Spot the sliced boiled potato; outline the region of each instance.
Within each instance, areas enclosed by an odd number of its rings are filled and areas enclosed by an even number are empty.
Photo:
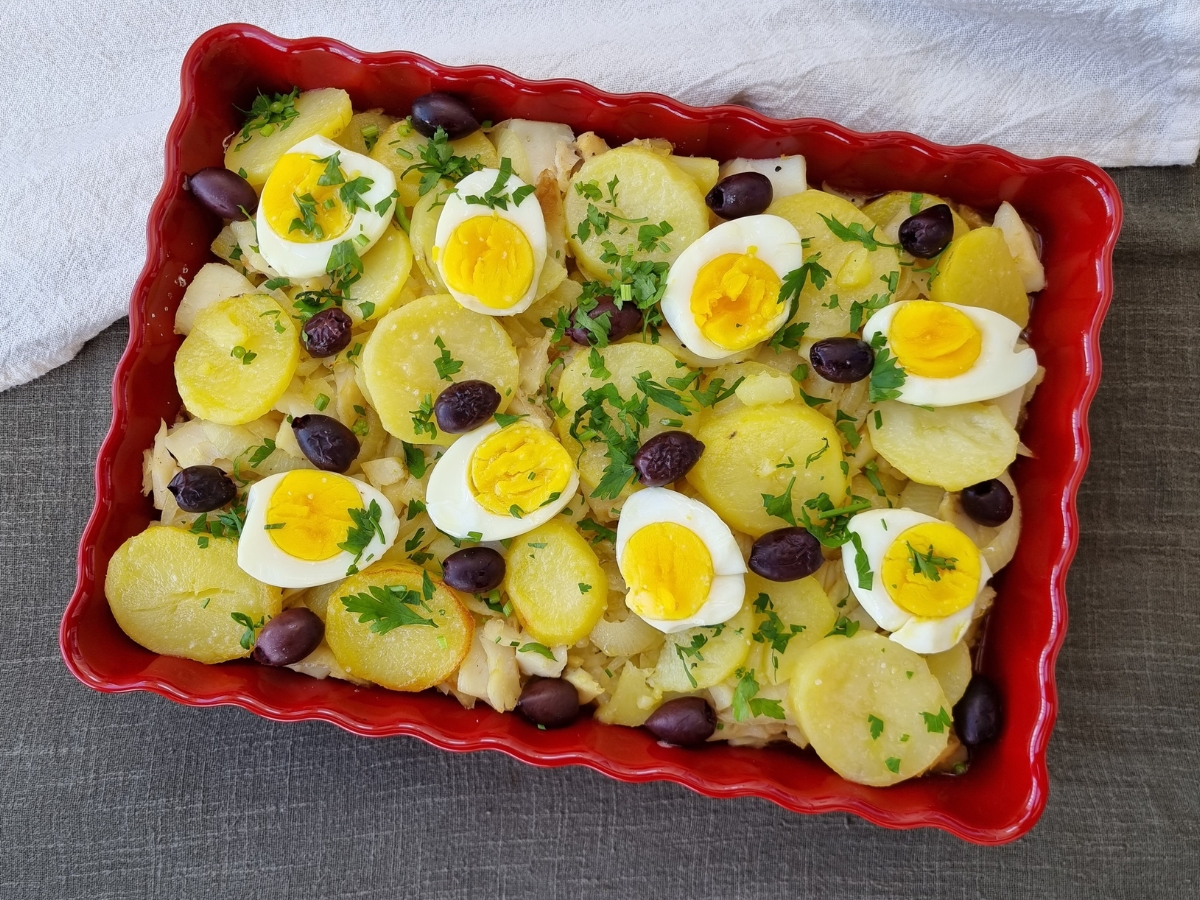
[[[980,403],[926,409],[893,401],[886,401],[877,406],[876,413],[868,417],[868,425],[873,447],[886,461],[912,480],[954,491],[1001,475],[1016,458],[1019,435],[997,407]]]
[[[704,157],[682,156],[671,155],[670,159],[693,179],[702,194],[706,194],[713,188],[720,178],[720,165],[716,159]]]
[[[864,634],[851,639],[840,636],[825,637],[800,657],[791,678],[788,699],[792,712],[820,758],[845,779],[863,784],[885,787],[923,773],[947,747],[949,729],[942,720],[928,724],[927,715],[937,720],[949,715],[951,704],[923,658],[878,634]]]
[[[930,298],[936,301],[988,309],[1010,318],[1024,329],[1029,319],[1029,300],[1019,271],[1001,229],[994,227],[980,227],[951,242],[938,259],[938,275],[930,281]]]
[[[589,636],[589,640],[606,655],[612,657],[630,657],[657,648],[663,641],[664,635],[636,615],[629,613],[625,619],[617,621],[604,617],[598,619]]]
[[[993,224],[1000,229],[1021,277],[1025,291],[1031,293],[1044,289],[1046,283],[1044,268],[1034,244],[1031,233],[1013,206],[1007,202],[1002,202],[996,213]]]
[[[798,659],[808,648],[827,635],[837,622],[838,614],[819,583],[813,576],[787,582],[771,582],[751,572],[746,577],[746,598],[756,612],[755,641],[763,647],[764,659],[759,671],[764,675],[766,683],[779,684],[790,678]]]
[[[558,388],[558,397],[568,410],[568,415],[557,418],[556,427],[560,438],[571,454],[577,457],[581,481],[589,492],[599,484],[608,461],[606,457],[607,444],[598,441],[581,444],[570,435],[576,412],[584,406],[586,391],[613,385],[623,400],[629,400],[635,392],[641,393],[635,380],[643,373],[650,372],[650,380],[667,388],[667,379],[686,379],[693,370],[681,364],[671,352],[660,345],[636,342],[611,345],[597,352],[607,373],[591,369],[589,352],[578,353],[564,369]],[[685,404],[691,414],[685,415],[652,401],[648,407],[648,424],[640,433],[642,443],[665,430],[684,430],[694,434],[699,427],[698,404],[688,395]],[[606,403],[605,408],[612,416],[616,412]]]
[[[426,398],[432,403],[452,382],[441,377],[435,364],[443,350],[434,342],[440,338],[450,356],[463,364],[452,376],[455,381],[479,379],[494,385],[501,395],[500,411],[507,409],[518,382],[519,370],[518,355],[509,337],[495,318],[466,310],[447,294],[425,296],[387,314],[371,334],[362,353],[362,377],[386,431],[409,443],[450,445],[457,436],[438,431],[436,435],[415,431],[414,417],[421,418],[420,410]]]
[[[351,288],[351,299],[343,304],[343,308],[357,323],[365,319],[380,318],[388,312],[396,301],[409,277],[413,262],[413,252],[408,235],[392,222],[373,247],[362,257],[363,271],[359,279]]]
[[[530,634],[547,646],[574,644],[589,634],[607,607],[608,591],[607,578],[591,545],[564,518],[556,517],[512,541],[508,553],[504,589],[512,603],[519,619]]]
[[[746,663],[753,645],[754,614],[748,602],[738,613],[727,622],[714,626],[693,628],[667,636],[659,655],[657,666],[650,683],[663,692],[680,692],[687,693],[708,688],[725,680]]]
[[[371,158],[385,165],[392,170],[396,177],[400,204],[408,209],[414,207],[422,197],[419,191],[422,173],[410,167],[422,164],[422,152],[429,143],[428,139],[415,130],[406,118],[395,123],[382,133],[370,154]],[[493,145],[482,131],[477,131],[468,136],[449,142],[453,155],[477,160],[480,167],[493,168],[499,166],[499,158]]]
[[[187,288],[176,312],[175,332],[184,335],[189,334],[196,317],[200,311],[221,300],[254,292],[254,286],[241,272],[224,263],[206,263],[198,270]]]
[[[259,123],[258,127],[251,127],[248,141],[244,140],[241,132],[233,135],[225,154],[225,167],[236,172],[244,170],[247,181],[256,188],[263,185],[277,162],[292,146],[309,137],[319,135],[332,139],[340,135],[349,123],[353,115],[350,97],[346,91],[334,88],[324,88],[300,93],[293,103],[298,115],[280,124]]]
[[[175,358],[174,368],[178,389],[185,406],[196,417],[228,425],[242,424],[261,417],[271,409],[287,389],[296,370],[299,358],[299,340],[294,322],[272,297],[265,294],[251,293],[219,301],[208,306],[197,315]]]
[[[244,615],[258,628],[281,611],[281,590],[251,579],[237,564],[237,543],[220,538],[199,536],[181,528],[153,526],[123,543],[111,557],[105,581],[105,594],[117,623],[132,640],[153,652],[212,664],[249,656],[254,640],[244,640],[248,628],[232,618],[234,614]]]
[[[889,241],[896,241],[899,225],[906,219],[925,209],[941,204],[949,205],[945,200],[935,195],[917,192],[893,191],[865,205],[861,210],[878,224]],[[951,208],[953,227],[952,237],[956,238],[964,235],[971,229],[961,216]]]
[[[924,657],[931,672],[941,685],[946,696],[948,710],[961,699],[972,676],[972,663],[970,651],[965,642],[961,641],[948,650]]]
[[[432,596],[424,597],[427,571],[409,562],[378,563],[344,580],[331,595],[326,610],[326,639],[340,665],[351,675],[397,691],[420,691],[443,682],[455,671],[469,651],[474,633],[474,620],[452,589],[431,578]],[[397,624],[395,619],[372,617],[371,613],[347,609],[347,602],[376,600],[379,608],[386,613],[387,604],[378,600],[380,596],[394,606],[400,606],[429,624]]]
[[[354,114],[344,130],[335,139],[337,143],[354,152],[369,156],[374,147],[396,120],[378,110],[371,110]]]
[[[686,479],[728,524],[755,537],[792,523],[766,511],[764,496],[785,497],[790,493],[790,511],[796,523],[801,521],[800,512],[805,502],[825,492],[836,506],[843,502],[848,478],[841,468],[840,437],[830,420],[816,411],[798,403],[782,403],[736,408],[725,414],[710,416],[695,435],[706,447],[703,454]],[[781,501],[782,510],[789,509],[785,501]]]
[[[654,670],[639,668],[628,662],[621,670],[615,689],[608,700],[600,704],[594,717],[603,723],[635,727],[641,726],[661,703],[662,699],[661,691],[654,686],[650,680]]]
[[[571,250],[581,268],[592,277],[608,281],[610,265],[602,261],[603,243],[611,241],[621,254],[633,250],[636,259],[672,263],[684,249],[708,230],[708,209],[697,183],[669,157],[642,147],[620,147],[589,159],[574,176],[566,196],[566,215]],[[657,225],[664,221],[671,225],[673,231],[663,239],[670,249],[664,252],[658,245],[651,251],[637,250],[639,223],[630,225],[613,218],[604,234],[591,233],[581,242],[577,233],[581,222],[586,220],[589,205],[595,205],[600,212]],[[583,188],[602,192],[602,199],[590,199],[582,193]],[[609,187],[615,177],[616,204],[611,203]]]
[[[444,207],[445,198],[451,187],[448,182],[442,181],[432,190],[419,199],[413,208],[410,220],[409,236],[416,265],[428,284],[436,290],[444,292],[445,286],[433,257],[438,223]]]
[[[847,200],[819,190],[807,190],[772,202],[766,213],[786,218],[808,242],[804,262],[816,261],[831,274],[820,289],[809,278],[801,292],[795,320],[809,323],[806,335],[810,338],[823,338],[848,334],[852,303],[869,304],[874,297],[879,303],[889,290],[888,283],[893,274],[899,279],[899,258],[894,247],[880,245],[870,251],[863,242],[840,238],[825,220],[849,228],[857,223],[868,234],[873,230],[877,241],[885,241],[875,221]],[[869,312],[863,315],[862,320],[869,318]]]

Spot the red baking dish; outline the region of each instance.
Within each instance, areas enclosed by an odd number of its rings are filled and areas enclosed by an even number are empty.
[[[1080,533],[1074,500],[1090,451],[1085,419],[1101,373],[1097,337],[1112,294],[1111,257],[1122,214],[1116,187],[1100,168],[1078,159],[1027,160],[988,146],[945,147],[905,133],[859,134],[818,119],[776,120],[736,106],[697,109],[656,94],[612,95],[573,80],[529,81],[492,67],[446,67],[409,52],[363,53],[330,39],[284,40],[249,25],[231,24],[207,32],[194,43],[183,62],[180,107],[166,139],[166,178],[149,217],[147,261],[130,300],[130,342],[114,373],[112,425],[96,462],[96,504],[80,542],[78,584],[63,617],[59,642],[66,664],[83,683],[104,692],[148,690],[188,705],[233,704],[275,721],[320,719],[365,736],[412,735],[449,751],[498,750],[537,766],[584,765],[624,781],[671,780],[711,797],[756,796],[804,814],[844,810],[890,828],[937,827],[979,844],[1004,843],[1030,830],[1045,806],[1049,786],[1044,753],[1056,713],[1054,665],[1066,626],[1065,577]],[[666,137],[683,153],[727,158],[804,154],[812,183],[871,193],[900,188],[941,194],[989,212],[1008,199],[1043,236],[1048,287],[1035,301],[1030,339],[1048,373],[1031,406],[1023,438],[1035,456],[1020,461],[1014,472],[1028,514],[1016,557],[1000,577],[979,666],[1000,688],[1007,705],[1001,739],[979,752],[965,776],[932,776],[881,789],[847,783],[808,753],[787,745],[758,750],[715,745],[693,750],[660,746],[646,731],[583,721],[560,731],[539,731],[519,717],[480,707],[470,711],[434,692],[412,695],[312,678],[245,662],[210,666],[151,653],[130,641],[116,625],[102,591],[108,560],[122,541],[145,528],[156,512],[142,492],[142,457],[162,419],[172,420],[181,407],[171,367],[180,339],[171,328],[187,277],[212,257],[208,248],[221,224],[183,192],[184,174],[222,162],[222,141],[240,125],[235,107],[248,108],[256,90],[287,91],[295,84],[304,89],[336,85],[349,91],[356,109],[378,107],[402,115],[416,96],[438,88],[467,97],[481,119],[517,117],[566,122],[578,132],[594,130],[614,144],[636,137]]]

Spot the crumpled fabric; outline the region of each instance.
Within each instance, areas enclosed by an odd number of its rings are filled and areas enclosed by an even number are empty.
[[[1106,166],[1191,164],[1200,146],[1200,4],[1192,0],[760,0],[756,2],[506,2],[502,0],[327,3],[322,0],[202,2],[127,0],[82,4],[68,0],[7,4],[0,33],[0,236],[7,314],[0,332],[0,390],[28,381],[72,358],[85,342],[125,313],[131,288],[144,260],[146,215],[163,177],[162,143],[178,100],[178,67],[190,43],[208,28],[229,21],[247,21],[284,36],[330,35],[365,50],[409,49],[450,64],[491,63],[531,78],[574,77],[611,91],[658,91],[695,105],[737,102],[778,117],[817,116],[863,131],[907,130],[944,143],[992,143],[1026,156],[1075,155]]]

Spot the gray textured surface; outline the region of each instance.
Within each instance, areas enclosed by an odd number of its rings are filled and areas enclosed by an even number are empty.
[[[1117,296],[1102,337],[1106,376],[1092,413],[1093,461],[1079,498],[1084,534],[1070,578],[1070,627],[1058,668],[1061,714],[1048,752],[1052,787],[1047,811],[1031,834],[1007,848],[977,848],[935,831],[892,833],[846,816],[799,817],[757,800],[709,801],[672,785],[623,785],[582,769],[537,770],[492,753],[451,756],[409,739],[370,741],[318,724],[275,725],[234,709],[191,710],[147,694],[104,696],[77,684],[59,661],[58,620],[73,586],[75,545],[92,501],[91,462],[109,419],[108,383],[127,334],[120,323],[87,346],[77,360],[35,383],[0,395],[0,549],[0,898],[159,898],[607,897],[1183,898],[1200,896],[1200,716],[1200,593],[1197,582],[1200,464],[1194,403],[1200,394],[1200,171],[1170,169],[1118,172],[1128,217],[1117,260]]]

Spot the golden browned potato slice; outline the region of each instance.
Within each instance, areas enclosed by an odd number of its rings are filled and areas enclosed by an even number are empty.
[[[703,454],[686,478],[712,508],[733,527],[755,537],[799,521],[804,502],[825,492],[835,505],[842,505],[848,480],[841,468],[840,438],[831,420],[814,410],[795,402],[737,407],[727,413],[709,416],[695,436],[706,446]]]
[[[326,639],[338,662],[351,675],[399,691],[420,691],[442,682],[452,674],[469,651],[474,632],[474,620],[453,591],[419,567],[408,562],[379,563],[347,579],[331,594],[326,611]]]
[[[608,588],[605,574],[591,545],[564,519],[556,517],[535,529],[514,539],[509,548],[504,588],[526,630],[540,642],[548,646],[574,644],[589,634],[607,607]]]
[[[211,664],[248,656],[258,629],[281,611],[281,589],[262,584],[245,573],[237,564],[237,542],[193,533],[182,528],[153,526],[123,543],[111,558],[105,580],[105,594],[117,623],[132,640],[154,652]],[[251,627],[232,618],[241,615]]]
[[[268,412],[285,392],[295,373],[299,359],[299,341],[294,321],[271,296],[255,293],[230,298],[211,304],[199,312],[173,363],[178,390],[185,406],[196,417],[227,425],[237,425],[253,421]]]
[[[248,141],[241,132],[234,135],[225,153],[225,167],[235,172],[244,171],[249,184],[259,187],[263,185],[277,162],[290,148],[306,138],[318,135],[333,139],[345,129],[353,115],[350,97],[346,91],[334,88],[324,88],[300,93],[294,100],[295,117],[276,122],[261,117],[250,123]]]
[[[862,634],[852,639],[837,635],[824,638],[801,656],[791,678],[788,700],[793,713],[820,758],[844,778],[862,784],[882,786],[896,783],[924,772],[946,749],[950,728],[949,701],[923,658],[879,634]]]

